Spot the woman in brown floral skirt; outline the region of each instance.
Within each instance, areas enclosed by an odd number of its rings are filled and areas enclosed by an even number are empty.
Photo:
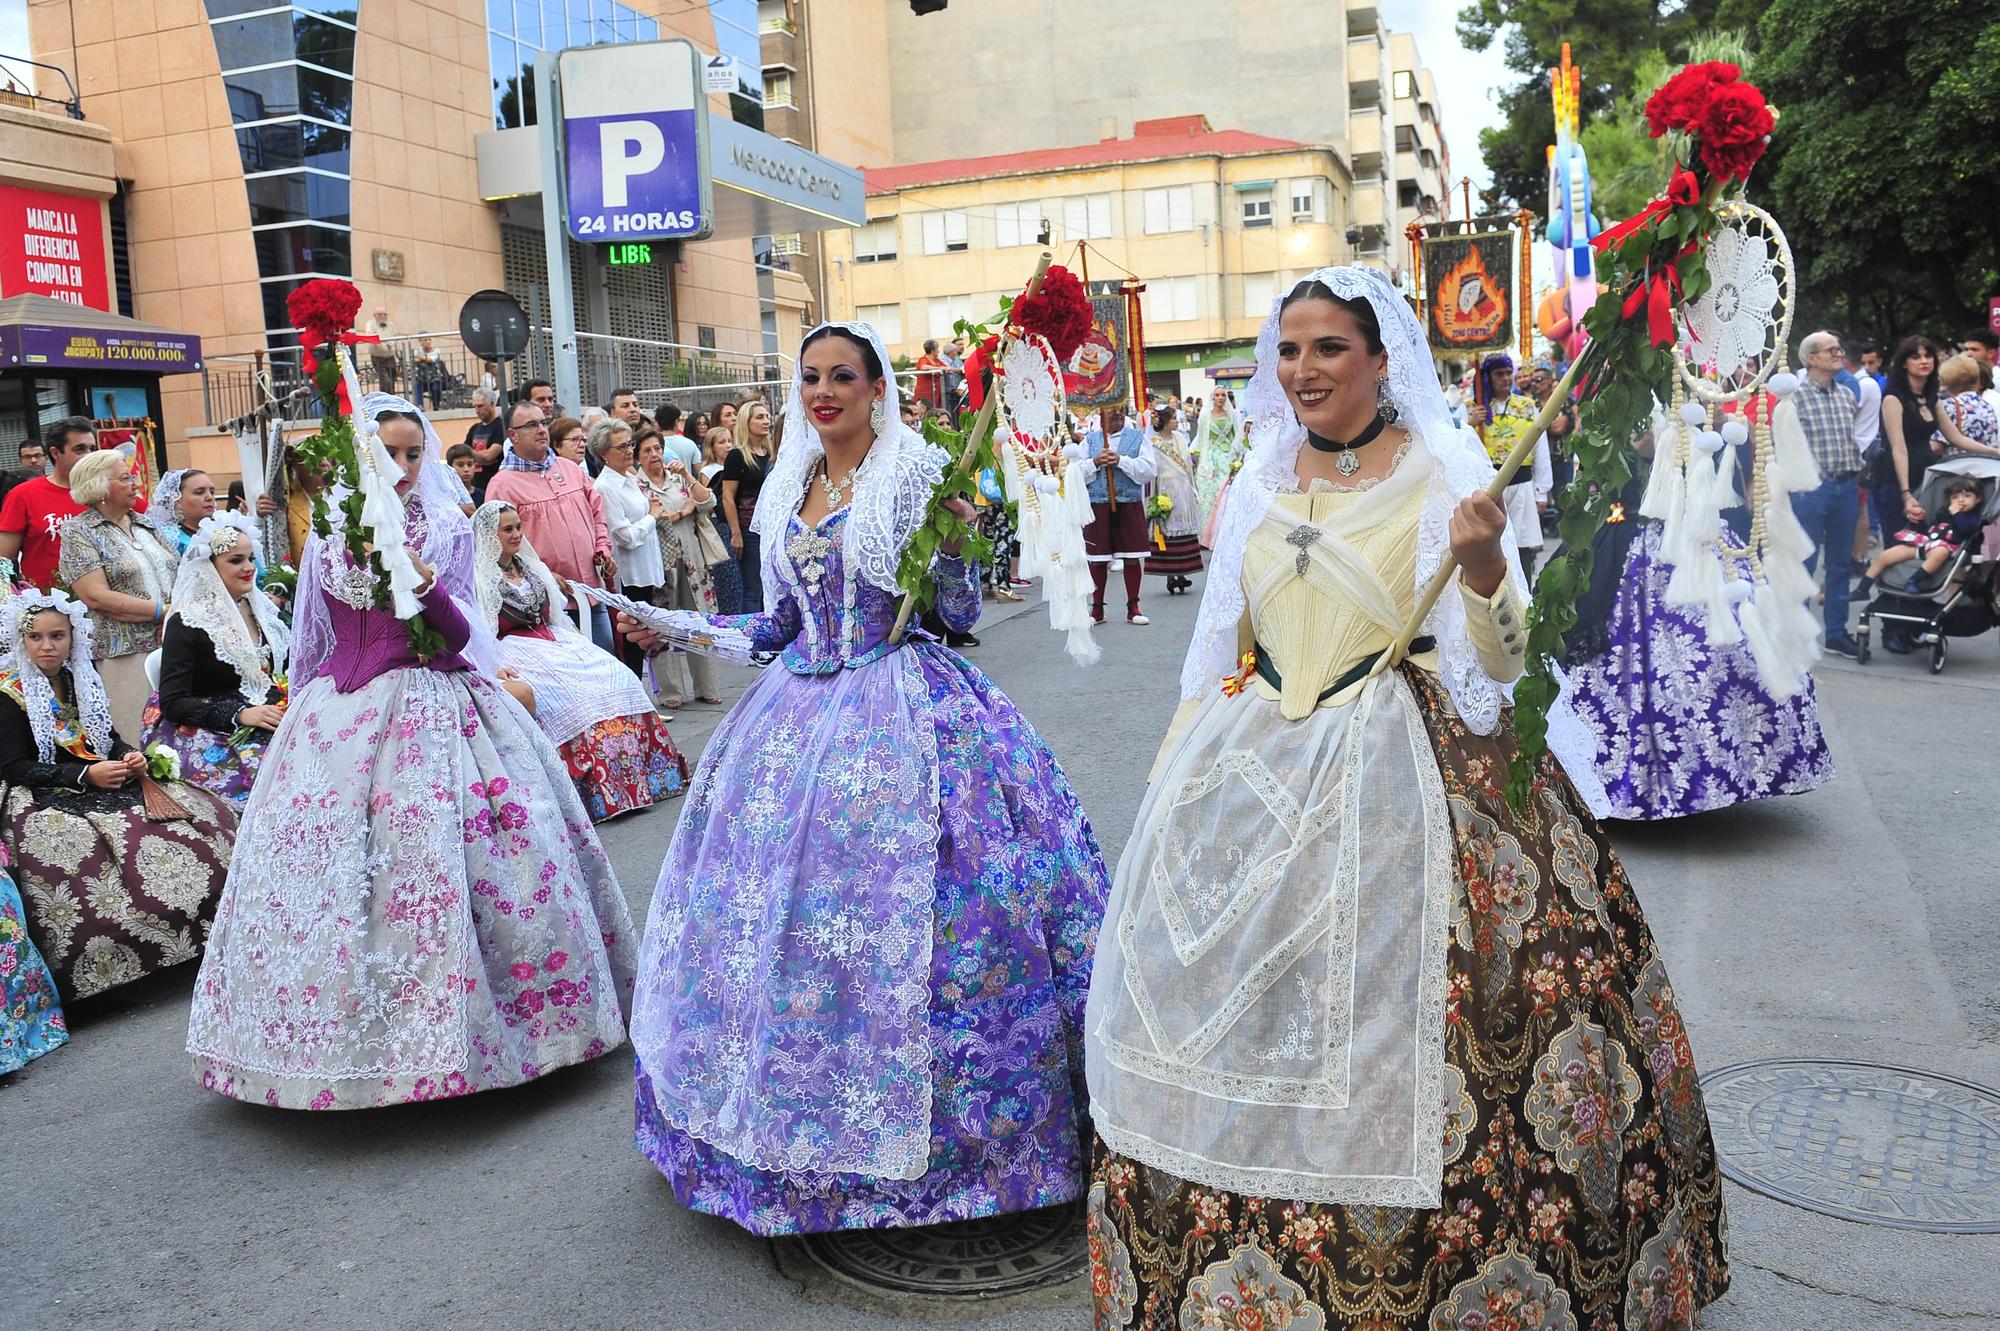
[[[1504,704],[1524,661],[1524,593],[1483,453],[1450,424],[1414,315],[1379,273],[1325,269],[1293,287],[1266,323],[1247,404],[1257,443],[1224,511],[1177,714],[1119,869],[1096,961],[1085,1028],[1092,1113],[1101,1138],[1087,1212],[1098,1328],[1265,1327],[1430,1331],[1686,1328],[1728,1285],[1720,1180],[1690,1046],[1666,975],[1631,888],[1591,810],[1602,803],[1585,735],[1561,705],[1522,813],[1502,791],[1517,743]],[[1399,668],[1373,669],[1448,549],[1462,570]]]

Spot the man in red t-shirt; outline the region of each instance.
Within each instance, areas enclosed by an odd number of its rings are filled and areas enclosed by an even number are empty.
[[[21,578],[45,590],[51,588],[58,560],[61,525],[83,510],[70,496],[69,475],[75,463],[99,447],[92,423],[85,417],[69,417],[55,423],[45,435],[50,463],[50,475],[32,478],[12,488],[0,509],[0,557],[16,559]]]

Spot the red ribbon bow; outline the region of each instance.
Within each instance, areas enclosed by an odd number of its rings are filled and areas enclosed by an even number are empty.
[[[302,368],[308,379],[313,378],[319,365],[312,342],[302,343]],[[380,343],[381,339],[377,336],[346,332],[325,340],[337,341],[344,345],[352,346],[365,343]],[[344,376],[337,387],[337,399],[342,411],[351,416],[355,406],[350,400]]]
[[[1602,232],[1592,241],[1593,249],[1602,252],[1669,213],[1676,206],[1694,206],[1701,198],[1700,184],[1692,172],[1682,168],[1671,178],[1665,198],[1653,200],[1639,213]]]
[[[1650,271],[1649,276],[1634,285],[1628,293],[1622,307],[1622,316],[1629,320],[1636,317],[1642,306],[1646,310],[1649,340],[1654,347],[1670,346],[1674,341],[1673,304],[1680,294],[1681,286],[1677,265],[1670,263],[1662,269]]]

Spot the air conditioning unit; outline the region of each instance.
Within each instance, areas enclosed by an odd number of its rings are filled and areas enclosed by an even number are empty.
[[[948,0],[910,0],[911,8],[914,15],[921,16],[942,11],[946,8]]]

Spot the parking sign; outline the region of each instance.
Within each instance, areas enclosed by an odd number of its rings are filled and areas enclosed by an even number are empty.
[[[567,233],[582,242],[698,238],[707,234],[711,212],[706,154],[706,102],[701,90],[701,55],[683,39],[566,49],[558,59],[563,160],[563,202]]]

